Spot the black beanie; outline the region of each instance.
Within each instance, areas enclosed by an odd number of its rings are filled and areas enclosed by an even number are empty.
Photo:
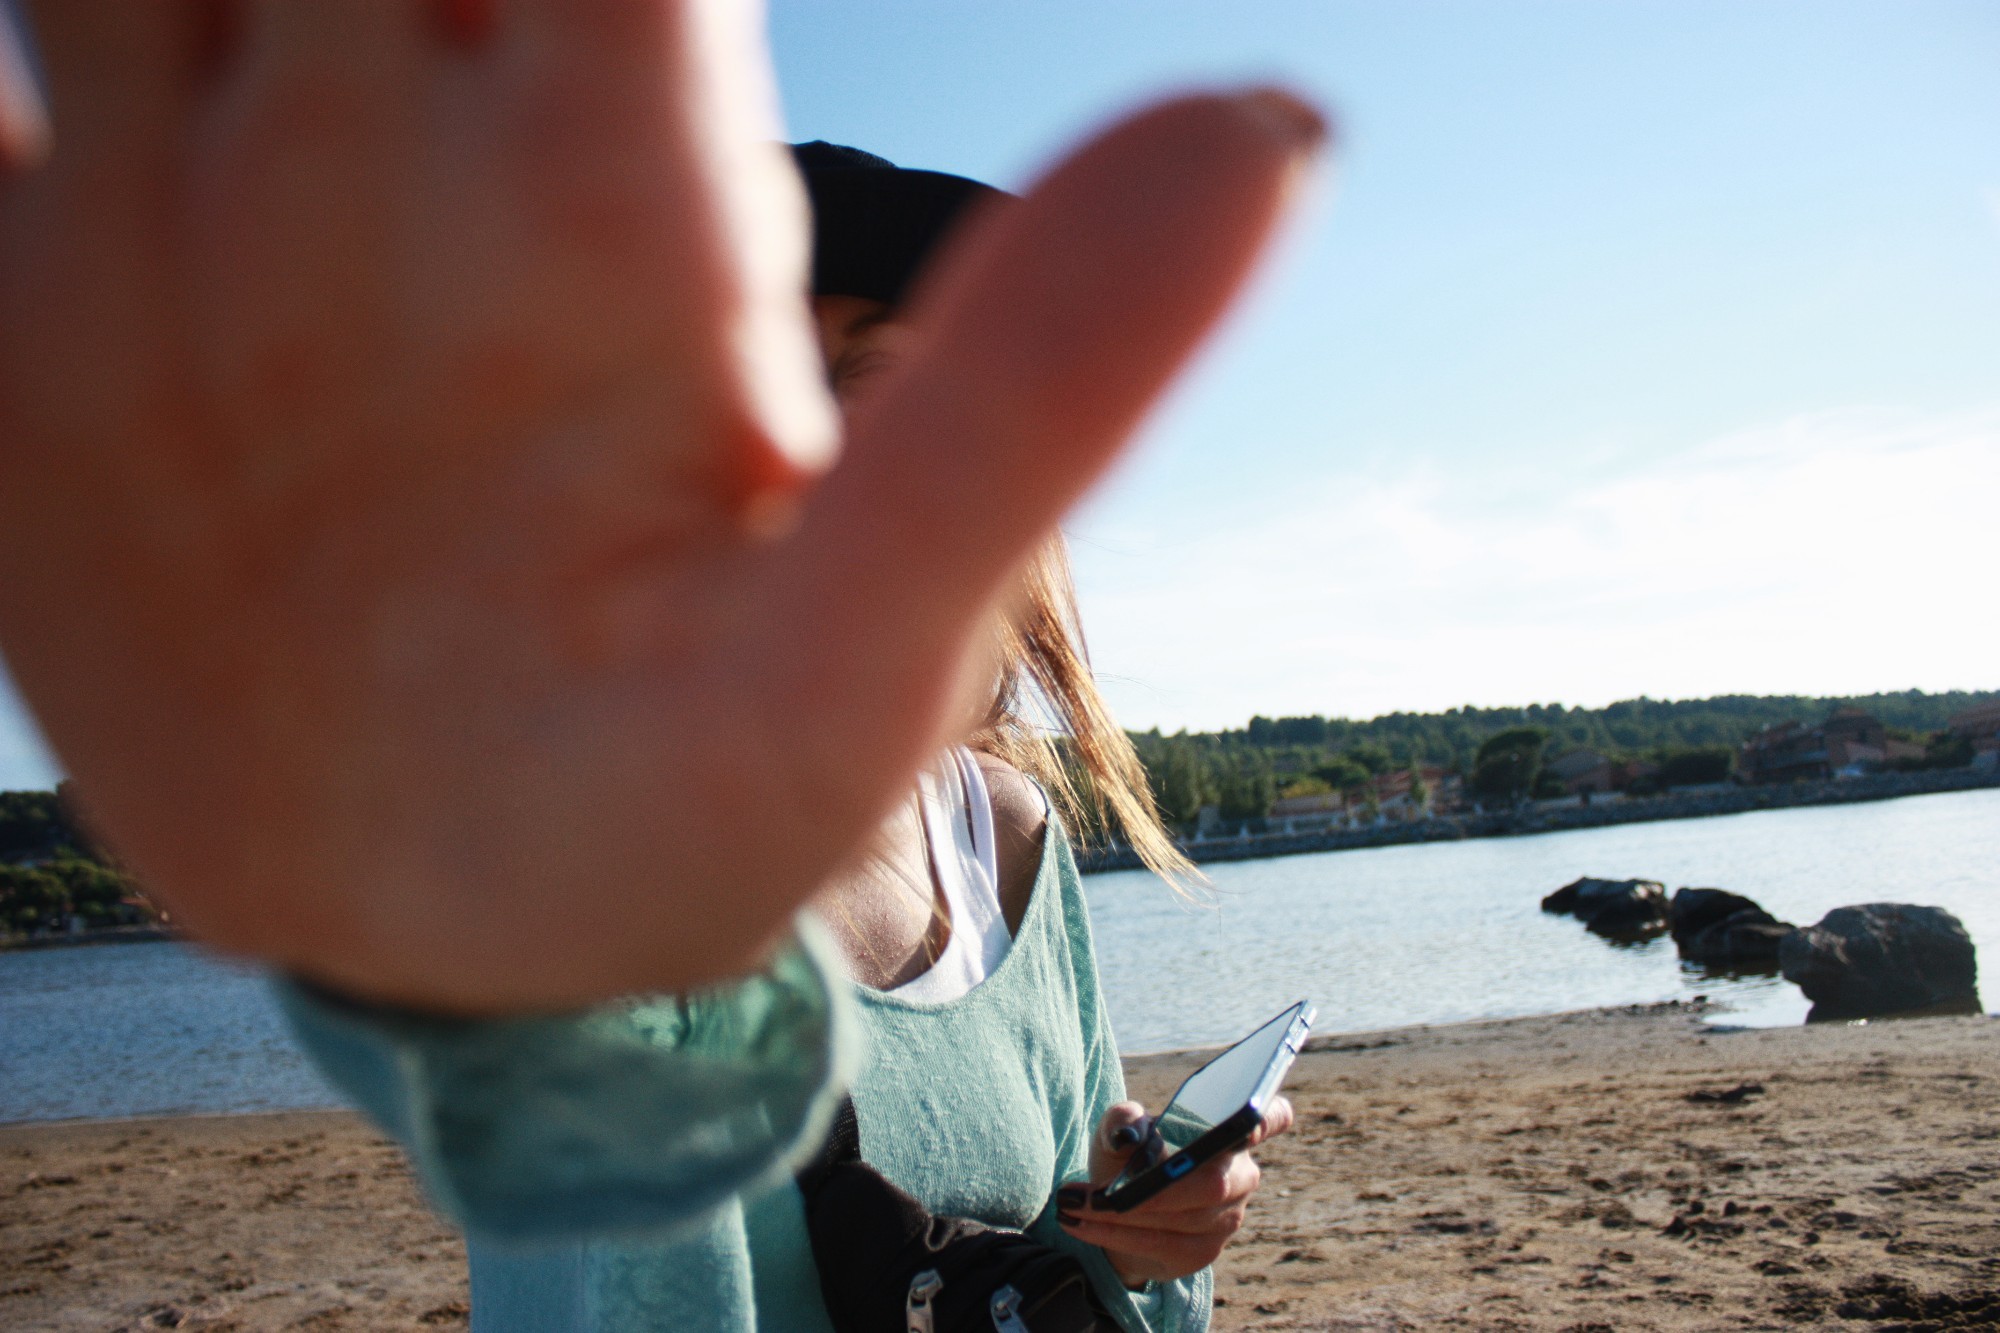
[[[899,168],[884,158],[853,148],[816,141],[791,146],[806,186],[813,215],[812,295],[851,295],[898,305],[938,243],[969,206],[977,200],[1010,197],[1003,192],[970,179],[945,173]]]

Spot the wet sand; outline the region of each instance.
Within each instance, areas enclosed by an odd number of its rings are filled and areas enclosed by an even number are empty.
[[[1741,1329],[1914,1330],[2000,1327],[2000,1026],[1985,1017],[1754,1032],[1707,1032],[1693,1010],[1672,1006],[1337,1037],[1307,1052],[1290,1081],[1300,1125],[1265,1151],[1265,1186],[1249,1226],[1218,1269],[1216,1328],[1366,1330],[1450,1328],[1559,1331]],[[0,1127],[0,1326],[9,1329],[449,1329],[466,1323],[463,1248],[421,1205],[396,1149],[351,1115],[309,1114]],[[1134,1093],[1157,1103],[1194,1057],[1157,1055],[1128,1063]]]

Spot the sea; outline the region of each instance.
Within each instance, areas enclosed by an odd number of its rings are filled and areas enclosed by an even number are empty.
[[[1795,987],[1774,976],[1713,974],[1681,964],[1669,939],[1617,946],[1538,909],[1541,896],[1582,875],[1723,888],[1751,896],[1781,919],[1808,924],[1839,905],[1887,901],[1943,906],[1961,918],[1989,967],[2000,967],[2000,788],[1862,804],[1772,811],[1516,837],[1342,851],[1213,865],[1210,890],[1191,901],[1138,871],[1086,879],[1107,1005],[1122,1048],[1131,1054],[1227,1042],[1301,997],[1316,1003],[1319,1033],[1345,1033],[1707,997],[1718,1026],[1775,1026],[1802,1023],[1808,1005]],[[292,1043],[259,973],[176,943],[147,943],[0,953],[0,1122],[291,1109],[339,1104]]]

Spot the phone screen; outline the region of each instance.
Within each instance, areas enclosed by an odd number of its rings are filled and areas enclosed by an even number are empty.
[[[1313,1016],[1311,1006],[1302,1001],[1272,1018],[1189,1076],[1152,1125],[1150,1139],[1128,1163],[1124,1172],[1105,1192],[1108,1197],[1124,1194],[1147,1172],[1164,1168],[1165,1179],[1153,1186],[1159,1188],[1200,1162],[1174,1159],[1219,1128],[1230,1125],[1235,1132],[1228,1136],[1238,1143],[1252,1131],[1305,1038]],[[1235,1145],[1217,1142],[1202,1160]]]

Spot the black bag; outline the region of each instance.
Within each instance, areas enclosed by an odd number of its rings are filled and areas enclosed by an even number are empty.
[[[1093,1292],[1082,1264],[1073,1256],[1019,1233],[966,1219],[935,1216],[860,1158],[858,1127],[851,1102],[845,1102],[821,1155],[797,1175],[823,1298],[837,1333],[1119,1333]]]

